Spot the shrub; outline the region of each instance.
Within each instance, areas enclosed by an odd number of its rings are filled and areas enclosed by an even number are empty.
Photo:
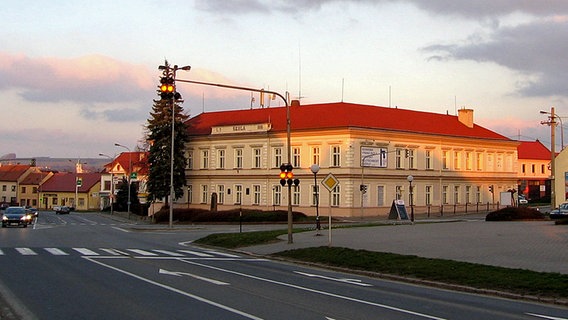
[[[486,215],[486,221],[504,221],[527,220],[540,220],[545,219],[545,215],[538,210],[533,208],[527,207],[508,207],[492,212]]]
[[[247,209],[235,209],[223,211],[218,211],[214,212],[206,209],[173,209],[173,220],[178,222],[185,223],[215,222],[234,223],[241,221],[249,223],[254,222],[283,222],[287,221],[287,211],[283,210],[267,211]],[[154,218],[157,223],[169,221],[169,208],[164,206],[160,211],[156,212]],[[307,216],[303,213],[299,212],[293,212],[293,221],[307,220]]]

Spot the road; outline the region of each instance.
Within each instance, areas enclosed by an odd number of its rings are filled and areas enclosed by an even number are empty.
[[[172,230],[151,227],[144,228],[94,213],[73,213],[69,215],[56,215],[51,212],[41,212],[38,220],[33,228],[1,228],[0,233],[0,293],[15,311],[3,317],[9,319],[301,319],[529,319],[568,319],[568,309],[563,307],[517,301],[450,291],[307,267],[233,252],[209,249],[192,245],[192,241],[212,232],[227,231],[238,231],[238,226],[191,227]]]

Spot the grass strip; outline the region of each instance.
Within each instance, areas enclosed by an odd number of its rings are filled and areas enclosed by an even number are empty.
[[[211,234],[203,238],[198,239],[194,243],[214,246],[232,249],[243,247],[276,242],[280,241],[277,236],[287,234],[287,230],[270,230],[268,231],[262,231],[238,233],[225,233]]]
[[[519,269],[514,269],[441,259],[424,258],[416,256],[377,252],[336,247],[316,247],[314,248],[297,249],[274,253],[275,256],[355,270],[367,271],[465,286],[481,289],[495,290],[529,296],[535,296],[562,299],[568,298],[568,275],[556,273],[548,273]]]

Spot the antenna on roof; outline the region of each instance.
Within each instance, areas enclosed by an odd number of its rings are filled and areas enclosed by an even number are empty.
[[[301,57],[301,46],[299,41],[298,47],[299,63],[299,87],[298,96],[298,100],[301,100],[302,97],[301,92]]]
[[[388,105],[390,109],[391,107],[392,98],[391,93],[391,85],[389,85],[389,103]]]
[[[341,102],[344,102],[344,78],[342,78],[342,89],[341,98]]]

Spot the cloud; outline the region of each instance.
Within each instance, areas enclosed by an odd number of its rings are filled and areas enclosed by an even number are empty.
[[[70,101],[82,103],[105,102],[120,102],[137,100],[142,96],[147,95],[147,90],[153,86],[152,81],[154,81],[152,74],[145,66],[129,64],[102,55],[92,55],[69,59],[59,58],[37,58],[0,52],[0,90],[19,89],[21,97],[25,100],[35,102],[53,102]]]

